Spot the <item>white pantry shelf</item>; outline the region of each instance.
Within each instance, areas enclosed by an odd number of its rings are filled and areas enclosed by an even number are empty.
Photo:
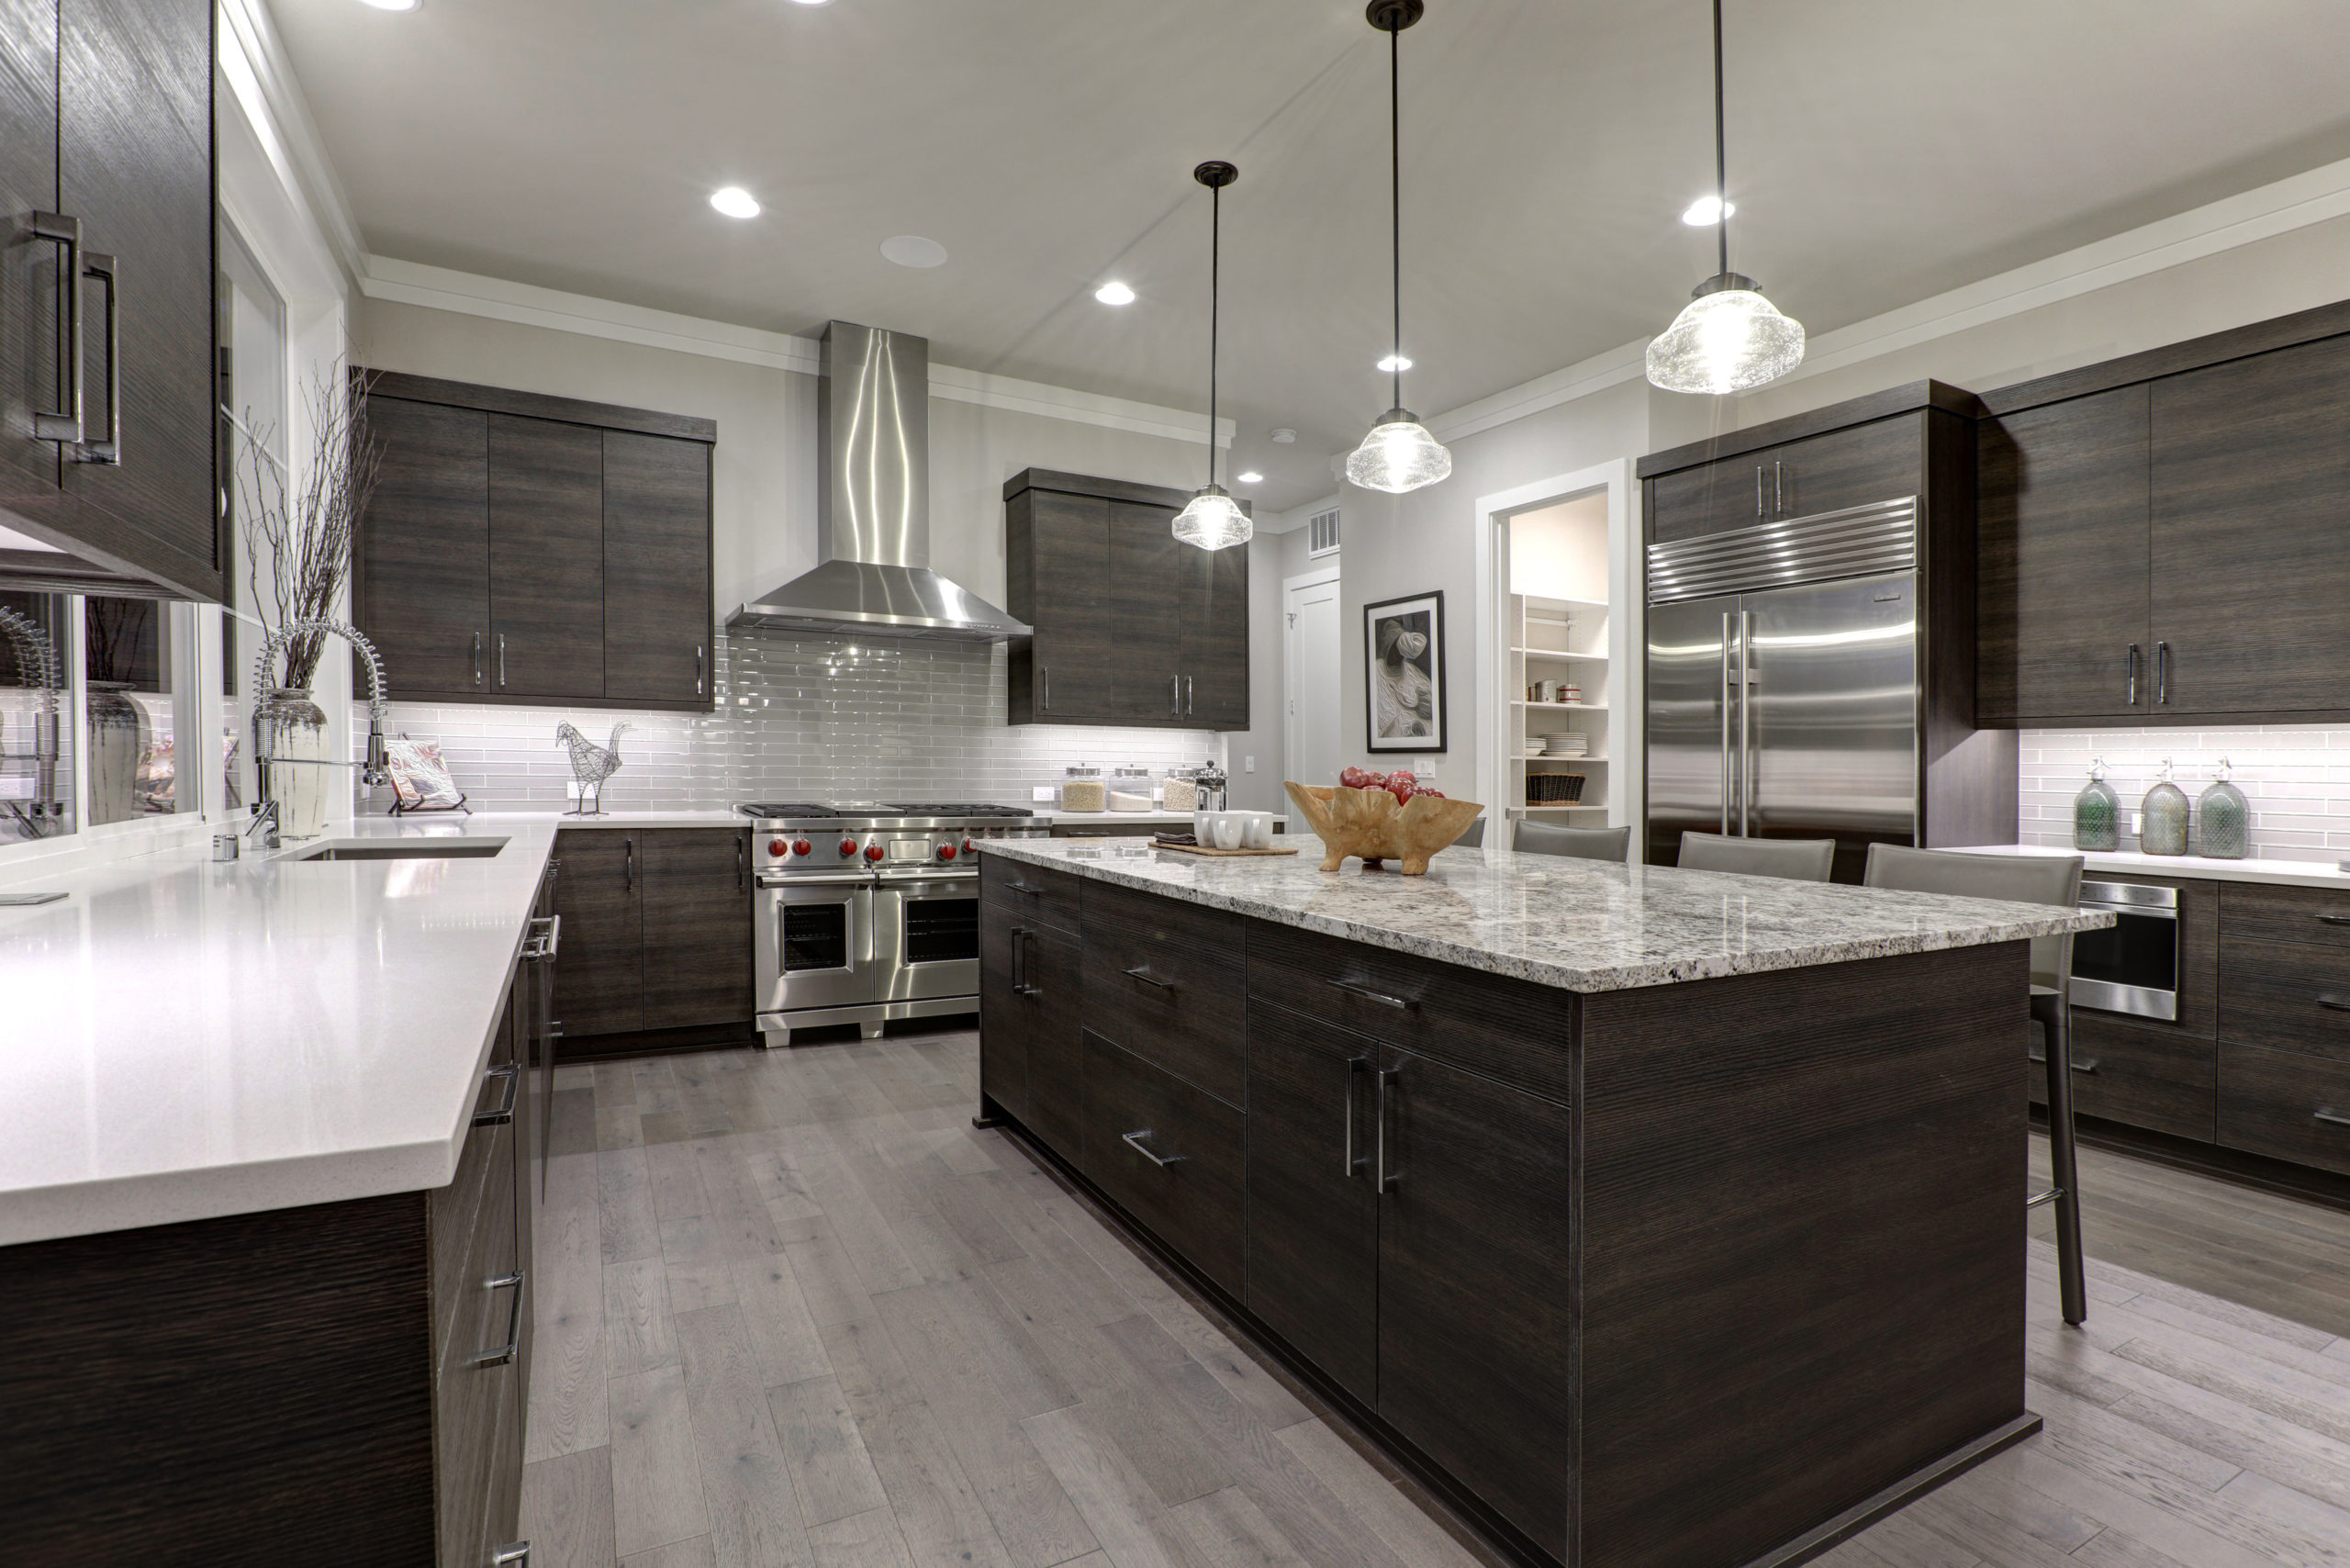
[[[1516,708],[1588,711],[1606,711],[1606,703],[1582,703],[1549,702],[1517,700],[1513,701],[1512,706]]]
[[[1583,653],[1528,646],[1512,646],[1511,653],[1532,658],[1566,661],[1606,663],[1609,655],[1599,654]]]

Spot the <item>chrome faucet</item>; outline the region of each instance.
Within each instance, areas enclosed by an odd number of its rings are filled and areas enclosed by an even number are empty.
[[[237,836],[241,844],[250,840],[256,830],[264,830],[259,846],[264,850],[274,851],[281,847],[277,801],[263,800],[253,804],[252,819]]]
[[[274,724],[265,722],[267,705],[261,694],[269,689],[269,669],[276,655],[294,637],[314,633],[334,634],[349,642],[362,655],[368,669],[370,722],[365,761],[361,769],[362,780],[373,788],[392,783],[383,727],[386,703],[383,695],[382,663],[370,640],[347,623],[319,618],[289,622],[270,633],[257,656],[253,679],[257,813],[263,804],[272,808],[272,843],[275,840],[274,803],[268,799],[268,766],[274,756]]]

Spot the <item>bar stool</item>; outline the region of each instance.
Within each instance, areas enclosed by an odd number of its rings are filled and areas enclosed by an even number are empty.
[[[2086,1292],[2078,1199],[2078,1180],[2072,1102],[2069,1005],[2073,938],[2068,935],[2031,939],[2030,1015],[2044,1032],[2053,1187],[2028,1199],[2026,1207],[2054,1204],[2062,1309],[2065,1322],[2077,1326],[2086,1320]],[[1995,857],[1920,850],[1879,843],[1870,845],[1863,882],[1870,887],[2077,908],[2084,864],[2080,857]]]
[[[1692,831],[1683,834],[1677,858],[1679,868],[1751,875],[1817,882],[1829,881],[1836,846],[1835,839],[1783,840],[1740,837]]]
[[[1516,823],[1512,846],[1515,851],[1625,864],[1628,858],[1630,832],[1628,825],[1610,828],[1579,828],[1520,820]]]

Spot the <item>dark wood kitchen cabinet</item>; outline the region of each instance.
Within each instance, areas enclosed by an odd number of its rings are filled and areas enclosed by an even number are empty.
[[[1073,878],[1031,867],[1017,867],[982,856],[980,869],[981,1016],[997,1020],[992,1032],[983,1029],[981,1090],[1059,1148],[1080,1148],[1083,1126],[1080,997],[1082,976],[1079,888]]]
[[[694,1045],[741,1037],[754,1015],[752,869],[748,829],[590,827],[561,830],[557,839],[556,913],[563,917],[554,1002],[562,1057],[575,1058],[667,1045]]]
[[[1847,428],[1785,441],[1690,466],[1659,470],[1651,494],[1651,541],[1666,542],[1783,520],[1801,518],[1920,492],[1923,477],[1919,433],[1908,419],[1882,419]]]
[[[1170,525],[1190,496],[1173,488],[1029,469],[1005,483],[1009,610],[1035,630],[1011,648],[1010,722],[1220,730],[1245,729],[1248,723],[1248,564],[1246,545],[1209,553],[1174,540]]]
[[[371,431],[381,451],[380,479],[360,530],[352,596],[359,622],[383,653],[390,693],[398,700],[517,702],[702,711],[712,705],[711,454],[716,429],[711,421],[396,374],[358,372],[367,386]]]
[[[11,526],[68,552],[65,557],[24,551],[0,558],[0,577],[27,586],[100,587],[111,577],[131,592],[218,600],[223,585],[215,475],[212,98],[212,8],[199,0],[15,0],[0,11],[0,186],[13,230],[0,256],[0,509]],[[69,352],[77,296],[80,353]],[[78,390],[78,440],[69,436]]]

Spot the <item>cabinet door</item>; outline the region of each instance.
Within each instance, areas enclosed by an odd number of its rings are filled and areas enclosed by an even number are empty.
[[[1186,563],[1191,577],[1190,603],[1183,625],[1184,723],[1193,727],[1222,730],[1248,728],[1249,718],[1248,662],[1248,550],[1244,544],[1213,552],[1191,551],[1199,560]]]
[[[747,830],[668,829],[641,833],[639,870],[643,878],[643,1028],[653,1029],[745,1022],[753,1017],[752,892]]]
[[[1753,526],[1770,519],[1766,462],[1749,454],[1656,476],[1649,481],[1648,537],[1651,542],[1665,543]]]
[[[643,1027],[642,886],[636,832],[618,829],[573,829],[559,834],[556,852],[564,863],[556,890],[556,912],[563,921],[556,969],[554,1015],[564,1039],[637,1031]]]
[[[378,396],[368,399],[370,434],[380,449],[378,478],[358,537],[357,618],[383,658],[388,696],[395,698],[468,696],[486,692],[488,671],[489,579],[487,419],[482,412]]]
[[[560,698],[604,697],[604,580],[602,526],[602,431],[556,421],[494,414],[488,416],[490,651],[488,689],[497,695]]]
[[[1024,681],[1015,675],[1013,722],[1101,722],[1115,713],[1113,659],[1116,648],[1109,530],[1110,502],[1101,498],[1032,489],[1013,498],[1008,519],[1011,609],[1036,629],[1024,652]],[[1014,665],[1021,667],[1024,650],[1014,648]]]
[[[604,695],[610,700],[678,703],[711,700],[712,622],[710,447],[698,442],[608,430],[603,434],[603,583]]]
[[[34,436],[36,413],[61,410],[59,329],[62,249],[32,239],[29,214],[57,207],[57,0],[0,0],[0,464],[7,490],[38,496],[53,490],[59,480],[59,447]]]
[[[1380,1201],[1378,1410],[1494,1508],[1555,1555],[1565,1559],[1573,1396],[1569,1379],[1571,1265],[1574,1251],[1569,1195],[1571,1118],[1567,1108],[1423,1058],[1391,1050],[1385,1056],[1383,1169],[1391,1185]]]
[[[1079,1019],[1083,953],[1078,938],[1048,927],[1030,925],[1024,956],[1023,978],[1030,989],[1026,1062],[1027,1125],[1040,1138],[1073,1160],[1080,1154],[1083,1126],[1083,1045]]]
[[[1113,711],[1103,716],[1124,725],[1168,727],[1181,724],[1180,682],[1184,658],[1186,621],[1203,598],[1197,577],[1200,551],[1173,538],[1171,510],[1130,502],[1108,502],[1110,577],[1115,634],[1109,650],[1114,686]]]
[[[2350,336],[2275,351],[2157,381],[2152,390],[2152,629],[2158,644],[2167,644],[2167,670],[2154,679],[2153,713],[2235,713],[2350,709],[2342,655],[2350,626],[2350,554],[2343,549],[2343,497],[2350,491]]]
[[[1260,1002],[1248,1007],[1246,1302],[1253,1312],[1348,1391],[1369,1405],[1376,1398],[1379,1234],[1379,1199],[1372,1184],[1369,1082],[1379,1047],[1359,1036]]]
[[[980,913],[980,1091],[1013,1117],[1026,1120],[1029,1045],[1036,1015],[1025,972],[1034,929],[996,905],[983,903]]]
[[[2142,385],[2019,412],[1983,424],[1978,442],[1978,722],[2143,714],[2151,701],[2149,604],[2149,389]],[[2129,651],[2141,651],[2134,693]]]
[[[1756,454],[1766,472],[1765,486],[1773,518],[1798,518],[1923,493],[1924,413],[1914,412],[1791,442]]]
[[[147,545],[125,544],[126,558],[148,557],[172,581],[219,590],[214,466],[214,201],[211,160],[211,11],[205,0],[69,0],[60,10],[58,210],[82,219],[85,270],[93,255],[114,255],[115,348],[108,350],[108,285],[84,277],[84,441],[114,442],[118,462],[65,464],[63,487],[121,519]],[[109,404],[119,406],[119,428],[114,428]]]

